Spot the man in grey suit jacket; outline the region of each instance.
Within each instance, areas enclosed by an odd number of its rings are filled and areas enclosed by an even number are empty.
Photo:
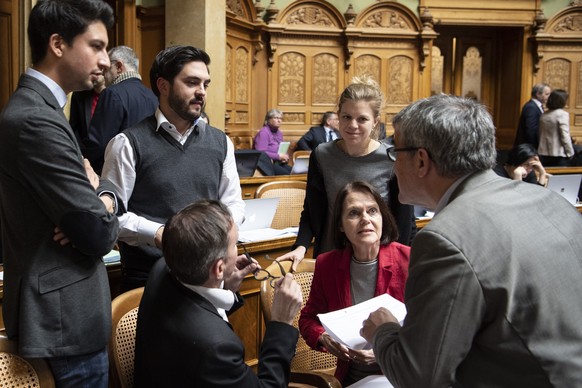
[[[109,64],[106,48],[108,40],[106,28],[113,25],[113,10],[101,0],[39,0],[31,12],[28,27],[33,66],[20,78],[18,87],[0,116],[0,209],[4,250],[4,278],[3,315],[8,337],[18,341],[20,354],[26,357],[47,358],[59,387],[107,387],[108,367],[106,347],[111,328],[111,304],[107,273],[101,258],[113,247],[117,236],[118,223],[114,212],[116,201],[112,185],[98,177],[84,160],[72,130],[62,110],[68,92],[91,88],[92,84]]]
[[[560,196],[543,187],[498,177],[491,169],[495,163],[495,129],[487,108],[474,101],[451,96],[438,95],[415,102],[394,117],[395,149],[389,152],[396,157],[395,168],[402,202],[426,207],[435,211],[435,217],[416,236],[413,242],[405,298],[407,317],[401,327],[389,311],[384,308],[372,313],[364,323],[361,334],[373,344],[377,361],[390,381],[397,387],[575,387],[582,381],[582,281],[582,238],[582,217],[575,208]]]

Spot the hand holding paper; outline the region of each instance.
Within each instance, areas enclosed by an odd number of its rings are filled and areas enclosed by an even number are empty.
[[[382,307],[377,310],[371,313],[367,319],[363,322],[363,326],[360,331],[361,336],[364,337],[370,344],[373,340],[374,334],[379,326],[385,323],[392,322],[402,324],[402,321],[400,321],[387,309]]]
[[[350,348],[358,350],[369,348],[371,347],[367,340],[360,335],[360,330],[364,321],[368,319],[370,313],[382,307],[388,308],[400,323],[403,322],[406,312],[405,305],[388,294],[383,294],[365,302],[343,309],[324,314],[317,315],[326,331],[334,340]]]

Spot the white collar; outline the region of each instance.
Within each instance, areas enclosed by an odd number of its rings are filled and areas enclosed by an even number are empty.
[[[53,80],[49,77],[42,73],[30,67],[26,69],[25,73],[30,76],[38,80],[44,84],[51,92],[55,97],[60,107],[63,108],[67,102],[67,96],[63,89]]]
[[[186,140],[192,132],[195,127],[200,119],[195,120],[192,126],[188,128],[186,132],[182,135],[173,124],[168,121],[168,120],[158,107],[156,110],[155,114],[157,122],[156,131],[158,131],[160,127],[170,134],[174,139],[182,144],[184,144]]]
[[[232,291],[223,289],[224,281],[219,288],[210,288],[202,286],[191,285],[181,282],[184,286],[193,291],[197,293],[205,298],[214,306],[221,317],[227,322],[228,322],[226,311],[230,310],[234,304],[236,300],[235,295]]]

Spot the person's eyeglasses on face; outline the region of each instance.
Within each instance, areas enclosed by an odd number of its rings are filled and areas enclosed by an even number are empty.
[[[387,148],[387,155],[390,160],[395,161],[396,161],[398,152],[409,152],[416,151],[422,148],[423,147],[406,147],[398,148],[394,147],[391,147]]]

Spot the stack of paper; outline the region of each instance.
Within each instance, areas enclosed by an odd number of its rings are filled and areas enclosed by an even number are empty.
[[[364,302],[344,309],[343,309],[324,314],[317,314],[320,321],[328,334],[336,341],[343,344],[348,347],[357,350],[366,349],[370,349],[371,345],[359,334],[363,325],[363,321],[369,317],[370,313],[375,311],[381,307],[387,308],[398,320],[401,325],[406,315],[406,308],[404,304],[386,293]]]

